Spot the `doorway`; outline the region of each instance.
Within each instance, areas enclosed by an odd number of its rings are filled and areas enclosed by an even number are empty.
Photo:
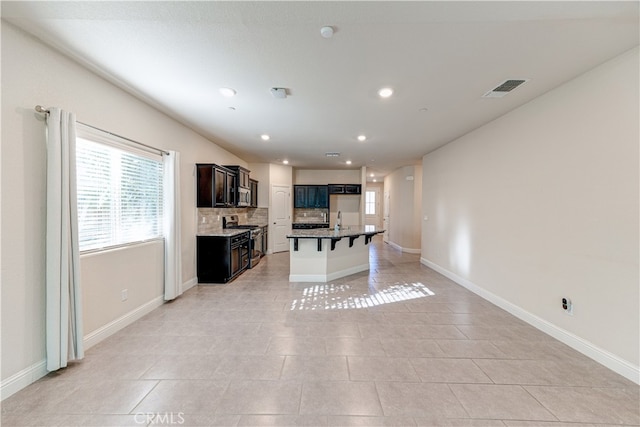
[[[365,225],[372,225],[378,228],[382,228],[382,214],[381,209],[382,205],[380,187],[368,185],[365,192]]]
[[[272,205],[271,214],[272,230],[270,232],[272,243],[273,253],[281,252],[289,250],[289,239],[285,236],[291,232],[291,186],[272,185]]]

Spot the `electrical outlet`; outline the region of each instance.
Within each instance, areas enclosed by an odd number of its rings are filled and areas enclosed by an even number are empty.
[[[128,298],[128,289],[125,289],[121,291],[121,301],[126,301]]]
[[[565,297],[563,297],[562,300],[562,307],[566,314],[573,315],[573,305],[570,299]]]

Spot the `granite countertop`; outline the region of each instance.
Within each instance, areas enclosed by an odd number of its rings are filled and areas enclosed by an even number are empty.
[[[295,221],[297,222],[293,222],[292,225],[305,226],[319,226],[327,228],[330,226],[329,222],[305,222]]]
[[[296,220],[298,221],[294,221],[293,224],[327,224],[328,226],[329,222],[325,221],[318,220],[316,221],[311,221],[307,220],[305,221],[300,221]]]
[[[250,231],[247,229],[221,229],[220,231],[204,233],[198,233],[197,236],[204,237],[202,236],[219,237],[231,237]]]
[[[382,233],[386,230],[374,227],[373,229],[365,230],[365,226],[343,226],[337,233],[333,228],[325,229],[308,229],[292,230],[292,232],[285,237],[290,238],[313,238],[328,239],[364,235],[372,235]]]

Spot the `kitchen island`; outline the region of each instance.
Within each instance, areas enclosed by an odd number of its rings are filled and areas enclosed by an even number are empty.
[[[384,232],[384,230],[369,226],[346,226],[337,231],[330,229],[293,230],[287,236],[290,240],[290,271],[289,282],[326,282],[363,271],[369,270],[369,243],[374,236]]]

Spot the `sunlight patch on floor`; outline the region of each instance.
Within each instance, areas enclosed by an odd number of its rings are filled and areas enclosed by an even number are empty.
[[[359,295],[344,295],[352,288],[348,285],[319,284],[305,288],[300,299],[294,299],[291,304],[291,310],[326,310],[349,309],[359,309],[372,307],[422,298],[435,295],[436,294],[423,284],[419,282],[415,283],[396,283],[376,292]]]

